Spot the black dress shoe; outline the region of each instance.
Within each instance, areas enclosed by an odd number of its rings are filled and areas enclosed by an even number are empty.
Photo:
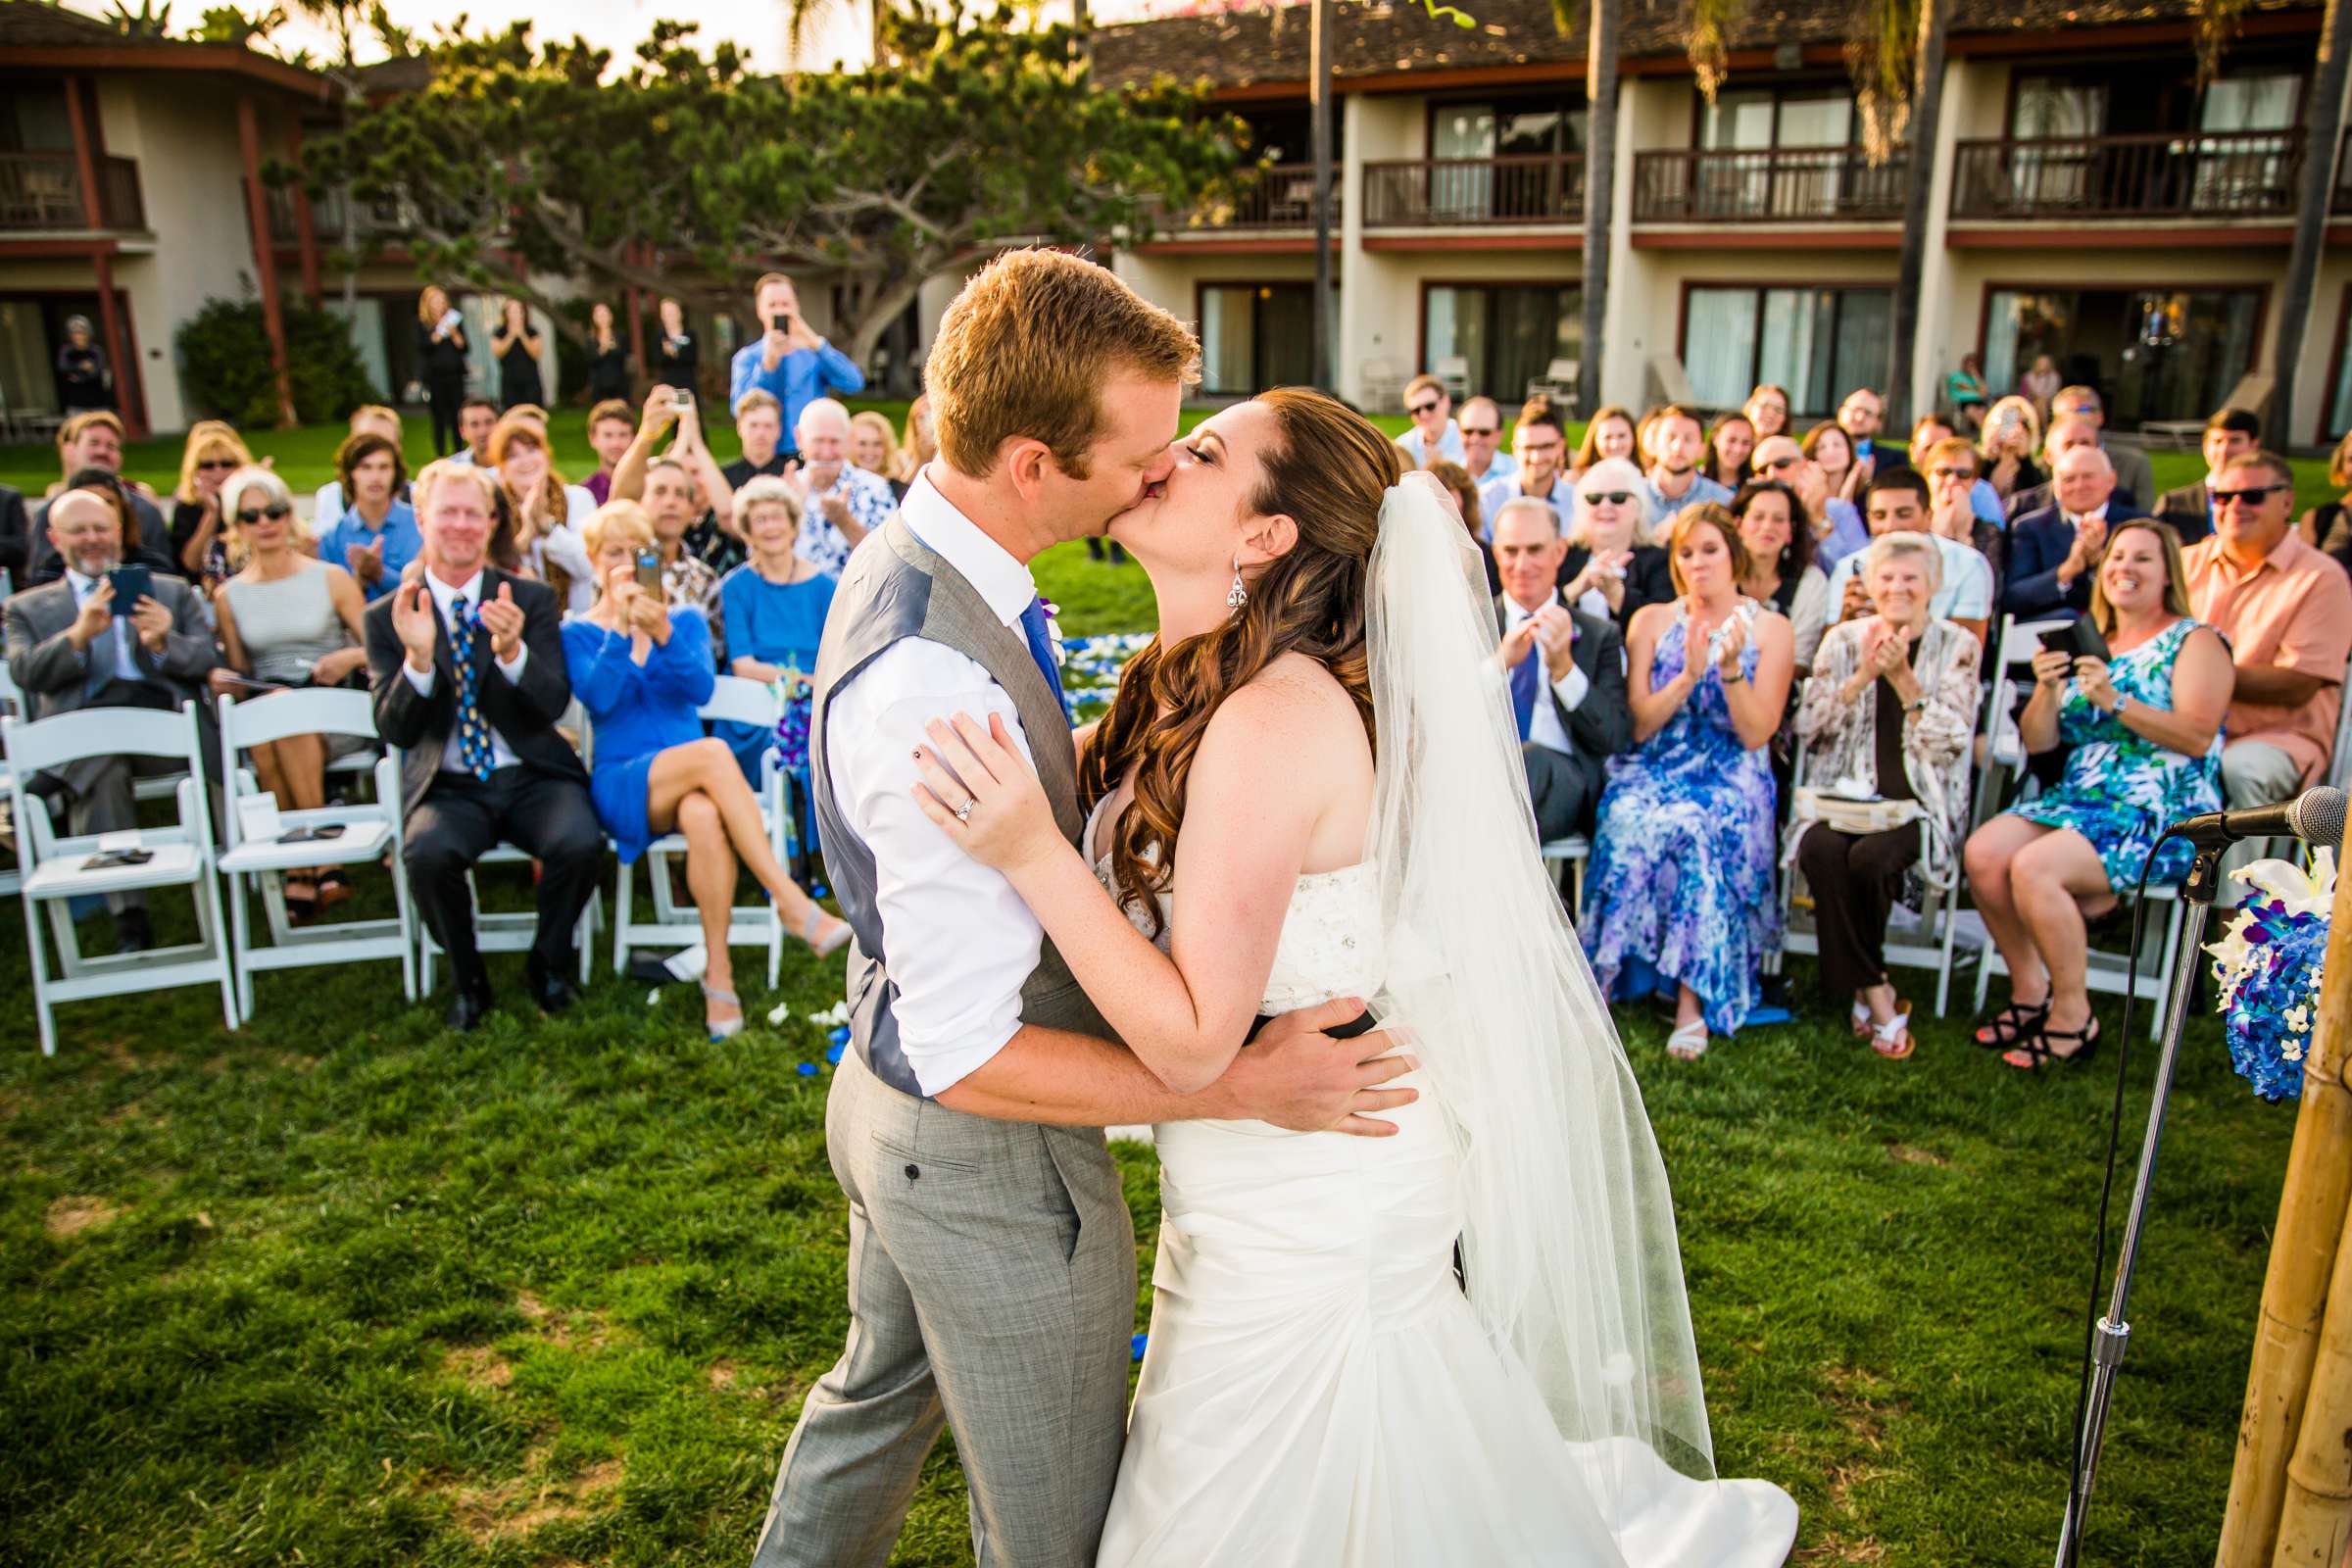
[[[148,910],[132,906],[122,910],[115,915],[118,954],[134,954],[150,950],[154,946]]]
[[[476,986],[459,986],[446,1015],[446,1022],[452,1030],[462,1033],[472,1032],[491,1010],[493,999],[487,984]]]
[[[543,1013],[556,1014],[568,1007],[577,999],[577,988],[565,974],[542,972],[536,964],[526,962],[526,980],[531,995]]]

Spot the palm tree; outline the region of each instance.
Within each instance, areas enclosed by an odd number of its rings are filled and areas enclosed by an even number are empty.
[[[2318,270],[2333,188],[2333,164],[2339,147],[2348,61],[2352,61],[2352,20],[2348,20],[2345,0],[2328,0],[2307,109],[2306,141],[2299,185],[2295,226],[2274,362],[2276,368],[2274,441],[2282,448],[2294,440],[2293,384],[2318,283]]]
[[[1904,217],[1896,285],[1891,303],[1888,370],[1883,401],[1894,428],[1908,428],[1933,179],[1933,167],[1938,135],[1950,0],[1917,0],[1916,32],[1910,47],[1908,136],[1913,160],[1905,189]],[[1865,94],[1875,88],[1899,101],[1899,91],[1906,83],[1900,55],[1886,48],[1887,38],[1880,38],[1878,79],[1864,84]],[[1866,115],[1868,148],[1874,164],[1892,154],[1893,127],[1905,119],[1898,110],[1889,115]],[[1888,24],[1892,28],[1899,6],[1887,6]]]

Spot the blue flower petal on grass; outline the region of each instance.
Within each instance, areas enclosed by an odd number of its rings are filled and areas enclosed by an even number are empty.
[[[846,1045],[837,1043],[828,1047],[826,1054],[826,1059],[829,1064],[838,1065],[843,1058],[846,1049]]]
[[[803,1061],[797,1064],[797,1073],[802,1076],[815,1076],[818,1070],[814,1062]]]
[[[1148,1342],[1148,1333],[1135,1333],[1131,1339],[1131,1361],[1139,1362],[1144,1358]]]
[[[851,1029],[846,1025],[839,1025],[829,1031],[828,1038],[831,1043],[837,1046],[847,1044],[851,1037]]]

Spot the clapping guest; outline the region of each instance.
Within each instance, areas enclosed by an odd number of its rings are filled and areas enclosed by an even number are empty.
[[[383,405],[364,405],[352,410],[348,422],[350,434],[373,433],[381,435],[399,451],[403,438],[403,422],[397,411]],[[311,521],[314,532],[322,531],[342,516],[349,505],[344,483],[339,475],[320,486],[315,494]],[[404,480],[398,498],[408,500]]]
[[[1890,1060],[1911,1055],[1910,1010],[1900,1007],[1886,973],[1884,943],[1889,917],[1908,881],[1935,895],[1953,886],[1957,849],[1969,815],[1968,760],[1980,697],[1978,639],[1929,610],[1940,582],[1941,554],[1921,535],[1896,533],[1876,540],[1863,555],[1863,573],[1876,609],[1872,615],[1839,624],[1823,639],[1794,720],[1795,734],[1811,748],[1810,775],[1816,790],[1851,781],[1883,801],[1915,803],[1919,815],[1898,826],[1865,834],[1842,831],[1796,807],[1788,837],[1813,897],[1824,991],[1834,1004],[1850,1004],[1853,1030]]]
[[[587,394],[592,403],[627,399],[630,390],[627,352],[618,337],[612,309],[607,302],[599,301],[592,304],[588,338]]]
[[[320,533],[317,546],[319,559],[346,568],[368,603],[381,598],[397,587],[407,566],[421,555],[423,541],[413,505],[398,498],[406,488],[406,470],[399,448],[379,433],[360,433],[347,438],[335,456],[341,490],[351,497],[351,505]]]
[[[2008,531],[2008,576],[2000,591],[2002,610],[2021,619],[2050,617],[2072,619],[2086,612],[2097,567],[2111,530],[2139,513],[2115,501],[2116,475],[2107,456],[2095,443],[2085,443],[2060,457],[2052,483],[2055,505],[2015,518]]]
[[[654,544],[654,530],[642,509],[626,501],[607,504],[588,521],[587,540],[601,590],[593,609],[564,625],[562,636],[571,686],[596,725],[595,766],[590,787],[598,817],[625,862],[636,860],[654,837],[675,831],[687,839],[687,878],[704,929],[706,1020],[712,1042],[729,1038],[744,1027],[742,1004],[733,989],[729,938],[739,864],[750,869],[774,904],[776,916],[822,956],[840,949],[851,933],[788,877],[774,856],[757,803],[724,740],[704,735],[697,710],[713,691],[712,651],[704,617],[695,608],[673,609],[636,583],[635,558]]]
[[[1736,492],[1749,477],[1747,464],[1757,439],[1752,423],[1743,414],[1734,412],[1721,416],[1708,430],[1701,471],[1704,476]]]
[[[1751,392],[1742,407],[1742,412],[1750,421],[1758,441],[1789,433],[1791,404],[1786,389],[1775,384],[1758,384]]]
[[[1667,986],[1675,998],[1676,1025],[1667,1050],[1686,1060],[1704,1053],[1711,1031],[1734,1034],[1756,1003],[1760,960],[1777,939],[1778,907],[1773,896],[1775,790],[1764,749],[1781,724],[1793,672],[1788,620],[1740,592],[1749,568],[1737,527],[1725,507],[1699,503],[1677,516],[1669,539],[1677,601],[1646,607],[1634,616],[1629,638],[1629,679],[1636,750],[1609,762],[1588,884],[1585,943],[1605,992]]]
[[[229,547],[243,567],[224,582],[214,603],[223,665],[213,673],[215,691],[247,696],[249,686],[226,677],[231,671],[256,682],[292,687],[342,685],[366,667],[364,598],[350,571],[305,553],[290,491],[270,469],[250,466],[231,474],[220,489]],[[331,759],[366,744],[355,737],[312,735],[295,736],[255,747],[252,755],[261,783],[288,809],[314,809],[325,805],[325,766]],[[330,866],[286,871],[281,893],[298,920],[351,896],[345,870]]]
[[[1636,427],[1632,414],[1621,406],[1609,405],[1596,412],[1591,419],[1571,461],[1568,474],[1573,484],[1593,465],[1605,459],[1622,459],[1638,464]]]
[[[1506,504],[1494,522],[1494,558],[1503,583],[1494,603],[1501,639],[1497,657],[1507,678],[1540,842],[1589,830],[1601,788],[1603,763],[1631,745],[1633,729],[1625,683],[1623,641],[1613,621],[1573,609],[1556,586],[1565,547],[1551,509],[1525,497]]]
[[[856,547],[872,531],[886,524],[896,508],[889,486],[878,476],[864,472],[848,462],[850,419],[846,407],[829,397],[810,400],[802,412],[796,433],[803,464],[801,477],[808,503],[798,552],[837,579]]]
[[[2013,395],[1994,403],[1987,415],[1979,445],[1985,477],[2004,499],[2018,491],[2030,489],[2044,482],[2046,475],[2033,458],[2040,443],[2039,427],[2028,401]]]
[[[1914,467],[1933,467],[1933,453],[1944,443],[1957,438],[1953,425],[1938,414],[1929,414],[1914,421],[1906,450]],[[1993,525],[1996,530],[2005,527],[2009,514],[2001,497],[1981,475],[1981,464],[1971,443],[1968,466],[1980,475],[1969,488],[1967,499],[1972,514]]]
[[[1793,488],[1779,480],[1751,480],[1739,491],[1731,507],[1749,564],[1741,589],[1750,598],[1777,611],[1790,621],[1794,669],[1801,675],[1810,669],[1827,625],[1829,595],[1827,574],[1812,561],[1812,530],[1803,522],[1804,509]]]
[[[889,418],[879,412],[868,410],[853,415],[850,453],[851,462],[860,470],[882,478],[890,487],[894,503],[903,499],[906,486],[903,456]]]
[[[492,548],[492,558],[507,569],[519,571],[554,588],[567,612],[582,612],[596,598],[593,572],[578,528],[594,509],[587,491],[567,485],[552,462],[543,421],[517,410],[504,416],[492,432],[487,451],[497,473],[503,527]]]
[[[498,306],[490,340],[491,352],[499,367],[501,412],[522,405],[542,405],[545,399],[538,360],[544,342],[529,320],[527,309],[523,301],[509,297]]]
[[[2109,662],[2045,650],[2034,658],[2034,690],[2018,722],[2030,754],[2068,746],[2061,783],[1981,826],[1967,841],[1964,861],[1969,886],[2011,977],[2010,1001],[1974,1032],[1978,1045],[2006,1051],[2004,1060],[2021,1069],[2088,1056],[2100,1038],[2085,985],[2085,917],[2103,913],[2145,875],[2152,887],[2180,882],[2193,856],[2185,839],[2157,844],[2167,825],[2180,817],[2221,808],[2221,724],[2231,691],[2230,654],[2214,631],[2190,617],[2181,550],[2169,525],[2139,517],[2112,529],[2091,598],[2090,616],[2112,653]]]
[[[228,573],[220,502],[220,486],[230,473],[253,463],[253,457],[234,428],[222,420],[200,420],[188,428],[170,529],[176,573],[202,585],[208,593]]]
[[[1603,459],[1591,466],[1576,488],[1561,568],[1562,599],[1568,606],[1613,621],[1623,630],[1640,609],[1675,598],[1672,568],[1666,550],[1651,542],[1653,521],[1649,498],[1640,472],[1628,459]]]
[[[812,677],[815,656],[838,581],[796,553],[806,504],[798,490],[782,478],[763,476],[750,480],[736,499],[737,515],[747,531],[750,559],[720,581],[719,598],[729,635],[729,671],[739,677],[774,684]],[[752,783],[760,780],[760,760],[776,741],[775,729],[724,722],[717,727]]]
[[[418,296],[416,360],[426,388],[431,417],[433,453],[437,457],[450,455],[464,445],[459,429],[460,405],[465,395],[467,345],[462,317],[441,287],[427,284]]]
[[[1975,448],[1965,439],[1952,435],[1921,451],[1922,470],[1930,482],[1930,532],[1975,550],[1991,570],[1993,602],[1999,604],[2003,586],[2001,569],[2009,554],[2000,524],[1982,515],[1974,503],[1979,481],[1979,458]]]

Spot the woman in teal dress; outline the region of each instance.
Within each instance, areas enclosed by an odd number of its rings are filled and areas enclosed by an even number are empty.
[[[1975,1040],[2022,1069],[2089,1055],[2100,1038],[2087,994],[2085,917],[2104,913],[2147,872],[2150,886],[2179,882],[2192,858],[2188,844],[2170,841],[2148,860],[2166,825],[2181,816],[2220,808],[2221,723],[2234,683],[2230,653],[2216,632],[2189,617],[2180,546],[2169,524],[2137,518],[2115,526],[2094,579],[2090,614],[2110,647],[2111,662],[2043,651],[2033,662],[2037,685],[2018,723],[2029,753],[2070,746],[2059,785],[1986,822],[1970,837],[1963,854],[1968,885],[2011,977],[2010,1002],[1979,1024]]]
[[[705,735],[698,710],[714,690],[709,627],[699,608],[668,609],[661,595],[642,592],[634,576],[638,553],[656,548],[651,518],[635,503],[621,500],[599,509],[582,533],[601,590],[591,610],[564,624],[563,639],[571,688],[594,723],[592,800],[622,859],[634,861],[654,838],[674,831],[686,839],[686,877],[701,919],[708,958],[704,981],[707,1024],[713,1042],[742,1029],[743,1007],[733,989],[728,940],[740,862],[760,883],[784,923],[821,956],[837,950],[851,933],[788,877],[772,852],[757,802],[724,742]]]
[[[1674,999],[1678,1013],[1668,1052],[1685,1060],[1705,1053],[1711,1033],[1732,1035],[1756,1004],[1760,959],[1778,940],[1778,903],[1773,894],[1776,790],[1765,748],[1780,725],[1793,676],[1792,631],[1787,619],[1740,593],[1750,564],[1729,510],[1703,502],[1677,514],[1667,546],[1677,600],[1642,607],[1629,622],[1629,682],[1638,747],[1609,760],[1588,877],[1583,941],[1605,995],[1654,990]]]

